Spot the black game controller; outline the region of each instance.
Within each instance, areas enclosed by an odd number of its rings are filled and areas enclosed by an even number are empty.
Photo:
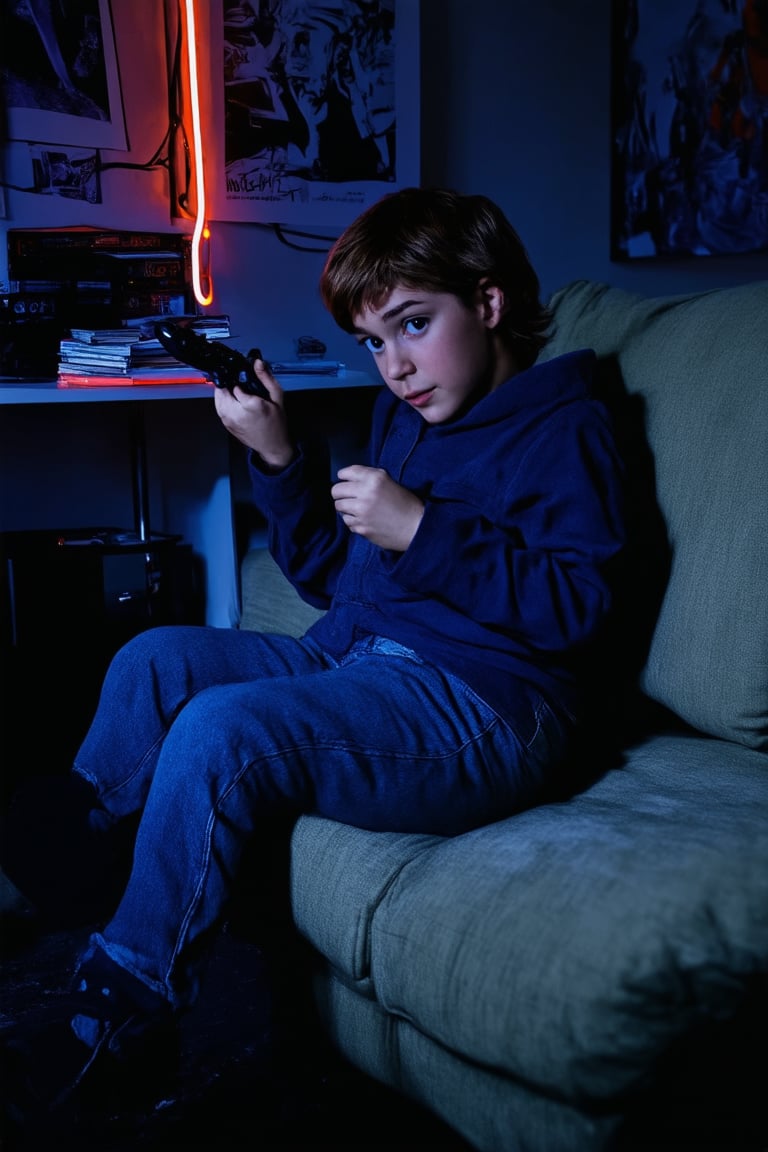
[[[252,364],[253,359],[262,359],[259,349],[252,349],[247,357],[238,351],[229,348],[221,342],[210,340],[187,325],[169,320],[162,320],[154,324],[155,335],[167,352],[178,360],[206,373],[213,381],[216,386],[231,391],[237,386],[247,393],[269,399],[269,393],[255,374]]]

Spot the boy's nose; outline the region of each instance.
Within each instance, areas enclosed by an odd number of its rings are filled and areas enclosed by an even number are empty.
[[[394,350],[387,353],[386,370],[388,377],[393,380],[400,380],[411,374],[414,370],[413,364],[409,357],[399,350]]]

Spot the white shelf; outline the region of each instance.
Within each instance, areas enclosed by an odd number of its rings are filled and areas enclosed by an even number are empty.
[[[142,385],[84,388],[58,388],[55,380],[41,380],[7,381],[0,380],[0,405],[34,404],[85,403],[120,401],[139,401],[204,399],[213,397],[214,385],[209,383],[195,384]],[[300,375],[285,375],[279,379],[284,392],[338,389],[342,388],[375,386],[381,382],[364,373],[344,369],[335,376],[314,374]]]

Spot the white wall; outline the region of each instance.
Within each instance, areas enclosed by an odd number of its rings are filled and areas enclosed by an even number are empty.
[[[422,183],[446,184],[467,192],[483,192],[498,200],[524,239],[547,293],[574,278],[602,279],[628,289],[657,294],[708,288],[768,276],[768,254],[736,258],[710,257],[678,261],[614,263],[609,259],[610,45],[610,0],[421,0],[421,87]],[[316,287],[324,254],[296,252],[280,243],[270,231],[245,223],[213,223],[212,245],[215,298],[212,309],[231,313],[234,345],[245,350],[257,343],[272,357],[293,357],[295,337],[311,333],[327,341],[330,355],[368,371],[369,358],[336,329],[320,305]],[[109,160],[147,161],[159,144],[166,126],[165,58],[161,0],[111,0],[131,152],[103,154]],[[104,204],[92,207],[8,190],[6,227],[88,223],[100,226],[157,229],[182,226],[170,217],[167,174],[119,170],[103,173]],[[6,149],[6,179],[25,184],[23,144]]]
[[[547,293],[575,278],[601,279],[631,291],[659,294],[708,289],[768,276],[768,253],[733,258],[709,257],[670,261],[612,262],[609,257],[611,0],[536,0],[422,0],[422,182],[451,184],[464,191],[483,192],[498,200],[523,238]],[[691,0],[664,0],[688,14]]]

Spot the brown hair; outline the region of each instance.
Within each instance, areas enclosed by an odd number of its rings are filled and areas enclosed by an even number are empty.
[[[328,254],[319,284],[323,302],[339,326],[347,332],[355,331],[353,318],[369,307],[377,307],[396,286],[454,294],[470,307],[479,281],[486,277],[504,291],[508,309],[500,325],[522,367],[531,366],[546,341],[553,314],[540,302],[540,283],[521,240],[501,210],[492,200],[480,195],[462,195],[446,189],[408,188],[388,194],[369,207],[339,236]]]

